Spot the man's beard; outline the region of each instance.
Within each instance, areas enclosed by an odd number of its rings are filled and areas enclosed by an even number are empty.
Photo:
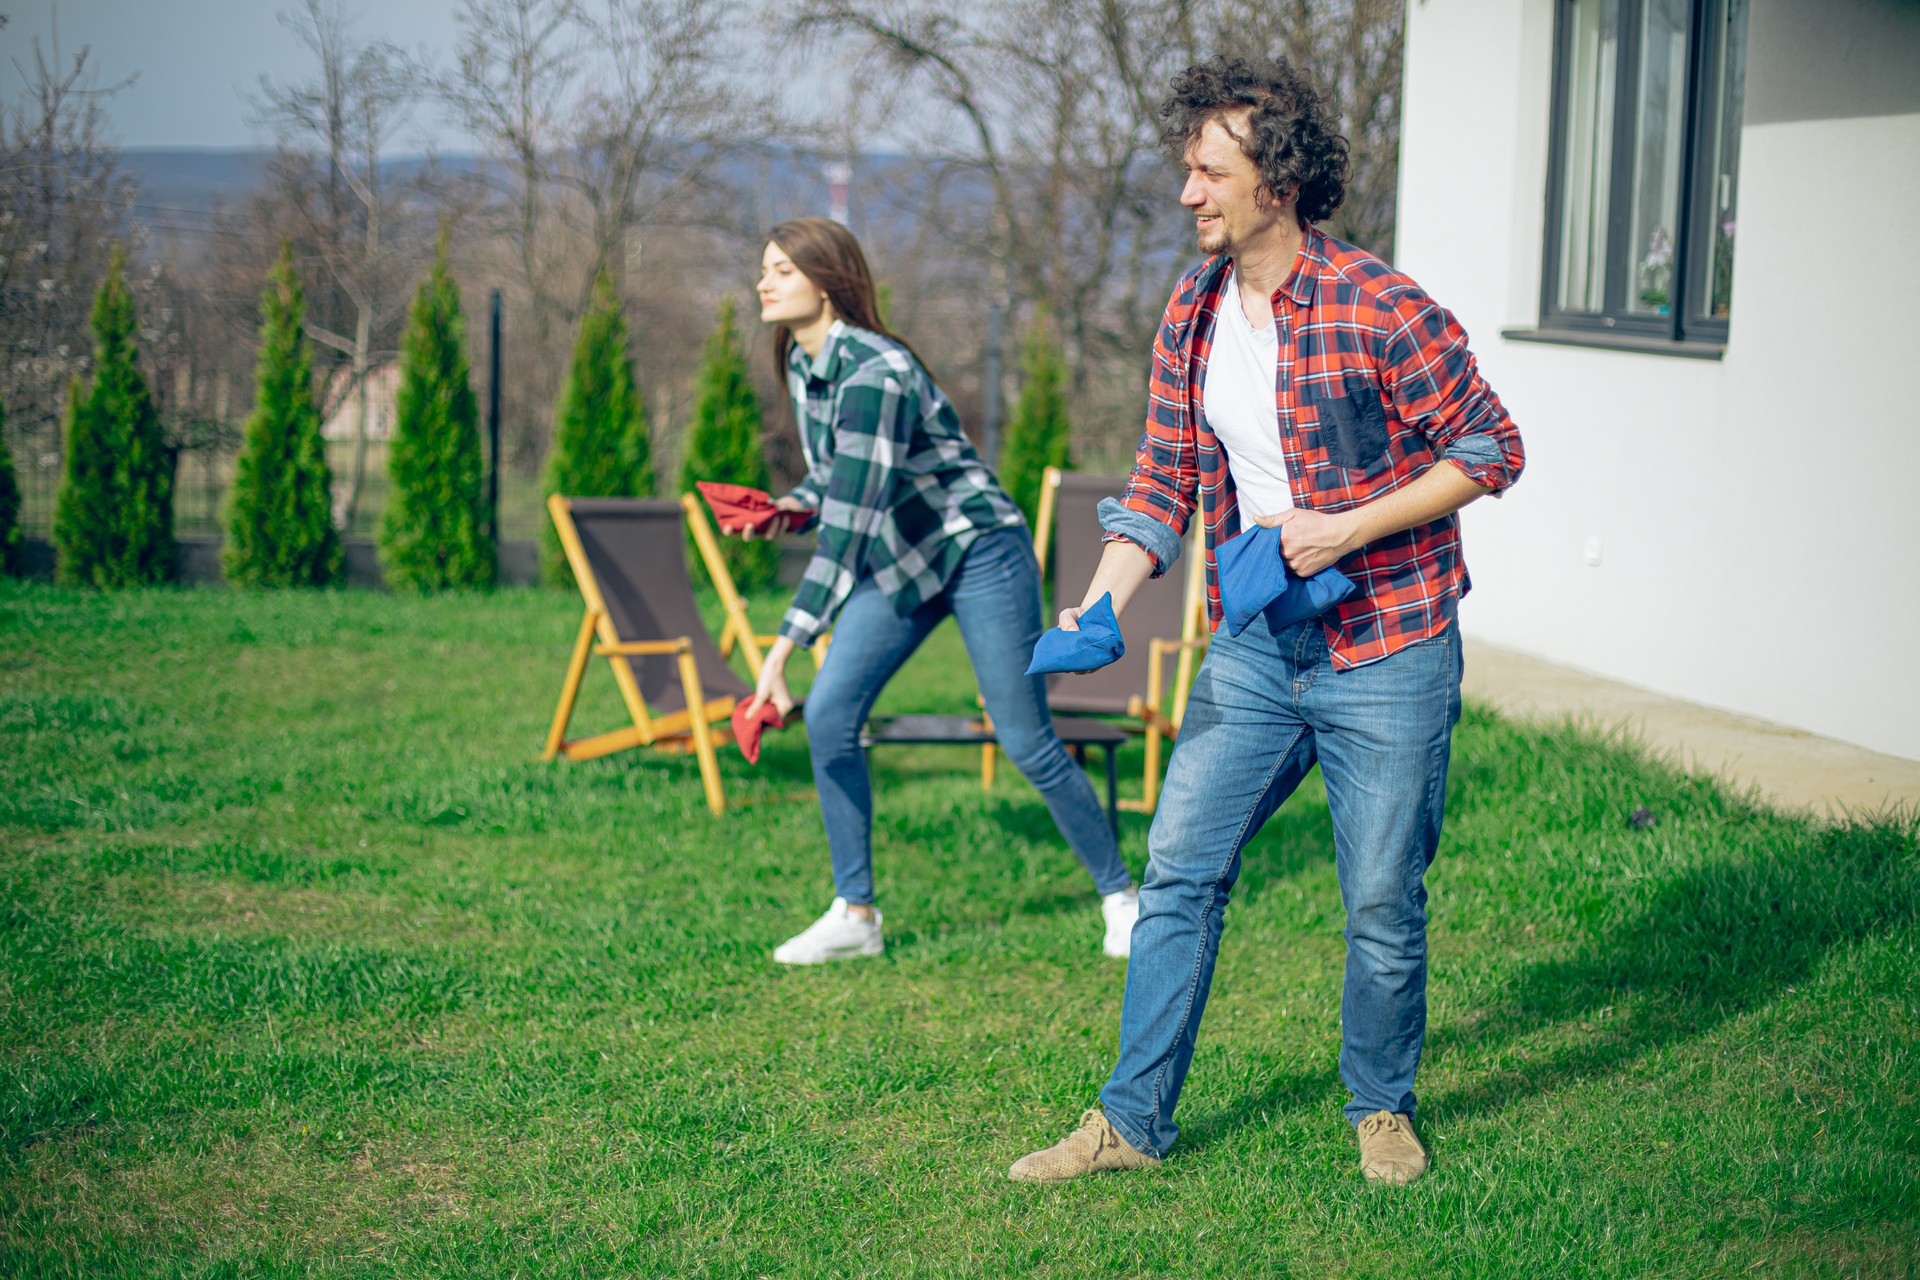
[[[1216,220],[1211,228],[1196,228],[1197,246],[1203,253],[1214,254],[1220,253],[1228,247],[1228,236],[1223,220]]]

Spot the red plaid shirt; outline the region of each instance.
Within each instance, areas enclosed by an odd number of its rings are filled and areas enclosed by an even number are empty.
[[[1459,323],[1409,279],[1370,254],[1309,227],[1292,273],[1272,299],[1278,333],[1277,422],[1295,506],[1331,513],[1352,509],[1403,486],[1443,458],[1481,485],[1501,493],[1518,478],[1525,460],[1519,432],[1481,375]],[[1198,499],[1203,519],[1209,615],[1216,630],[1222,616],[1215,549],[1240,531],[1237,501],[1224,450],[1203,413],[1205,370],[1231,261],[1216,255],[1184,277],[1174,291],[1156,338],[1146,426],[1122,503],[1183,535]],[[1377,661],[1447,628],[1468,585],[1456,514],[1375,541],[1337,563],[1359,590],[1322,617],[1336,669]],[[1157,577],[1167,566],[1145,546]]]

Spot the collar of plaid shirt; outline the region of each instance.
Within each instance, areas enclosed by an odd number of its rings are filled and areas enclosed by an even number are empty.
[[[798,366],[805,376],[826,383],[834,383],[839,369],[844,335],[850,330],[846,322],[836,319],[830,327],[820,351],[810,359],[796,341],[790,351],[789,367]]]
[[[1497,494],[1516,480],[1525,461],[1518,431],[1480,374],[1459,324],[1409,279],[1366,252],[1308,227],[1293,270],[1273,298],[1278,333],[1276,419],[1295,506],[1329,512],[1349,510],[1400,487],[1443,459]],[[1156,337],[1147,422],[1122,504],[1183,534],[1197,502],[1203,521],[1209,613],[1215,628],[1222,619],[1215,548],[1240,532],[1237,499],[1224,452],[1204,413],[1205,372],[1231,261],[1217,255],[1186,275],[1176,288]],[[1334,663],[1341,670],[1376,661],[1445,630],[1469,587],[1455,515],[1372,542],[1337,566],[1359,587],[1354,596],[1321,617]]]

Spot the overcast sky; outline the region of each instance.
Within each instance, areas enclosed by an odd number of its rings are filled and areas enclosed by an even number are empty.
[[[312,73],[308,55],[276,15],[289,7],[284,0],[61,0],[57,7],[59,43],[63,62],[88,45],[102,86],[138,73],[137,81],[105,103],[119,144],[126,147],[177,146],[227,148],[268,144],[267,134],[248,124],[248,98],[263,73],[282,79],[304,79]],[[388,39],[412,50],[425,46],[443,58],[453,44],[451,16],[457,0],[349,0],[361,35]],[[55,7],[46,0],[0,0],[8,21],[0,33],[0,98],[16,102],[25,83],[15,65],[30,68],[34,39],[51,53]],[[395,146],[400,151],[422,151],[429,142],[442,149],[466,149],[472,142],[444,125],[432,108],[422,108]]]
[[[18,102],[31,72],[34,41],[51,56],[56,16],[62,65],[86,46],[97,84],[104,87],[138,75],[132,84],[104,101],[115,143],[124,148],[184,147],[224,149],[271,146],[271,135],[248,122],[262,73],[282,83],[307,81],[316,73],[311,55],[280,19],[298,0],[58,0],[0,0],[0,97],[8,105]],[[345,0],[345,8],[358,38],[388,40],[443,66],[449,62],[457,33],[452,19],[460,0]],[[391,154],[478,151],[474,139],[448,123],[436,103],[422,102],[389,146]],[[815,116],[839,96],[836,65],[812,56],[797,66],[782,67],[788,109],[801,116]],[[905,102],[890,101],[883,121],[863,141],[877,150],[906,149],[921,124]]]

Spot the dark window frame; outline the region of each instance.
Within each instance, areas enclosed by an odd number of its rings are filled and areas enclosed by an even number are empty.
[[[1566,193],[1567,139],[1575,0],[1559,0],[1555,7],[1552,89],[1540,309],[1539,338],[1553,333],[1646,351],[1665,343],[1690,347],[1722,347],[1728,338],[1728,318],[1705,315],[1710,285],[1704,276],[1695,280],[1695,257],[1711,249],[1715,212],[1711,149],[1703,135],[1716,118],[1712,95],[1719,77],[1719,41],[1711,38],[1724,20],[1730,0],[1689,0],[1688,83],[1682,95],[1686,114],[1682,129],[1671,297],[1665,316],[1630,312],[1625,304],[1632,271],[1629,239],[1645,0],[1619,0],[1619,53],[1615,69],[1606,215],[1607,245],[1603,310],[1597,312],[1566,309],[1559,305]]]

